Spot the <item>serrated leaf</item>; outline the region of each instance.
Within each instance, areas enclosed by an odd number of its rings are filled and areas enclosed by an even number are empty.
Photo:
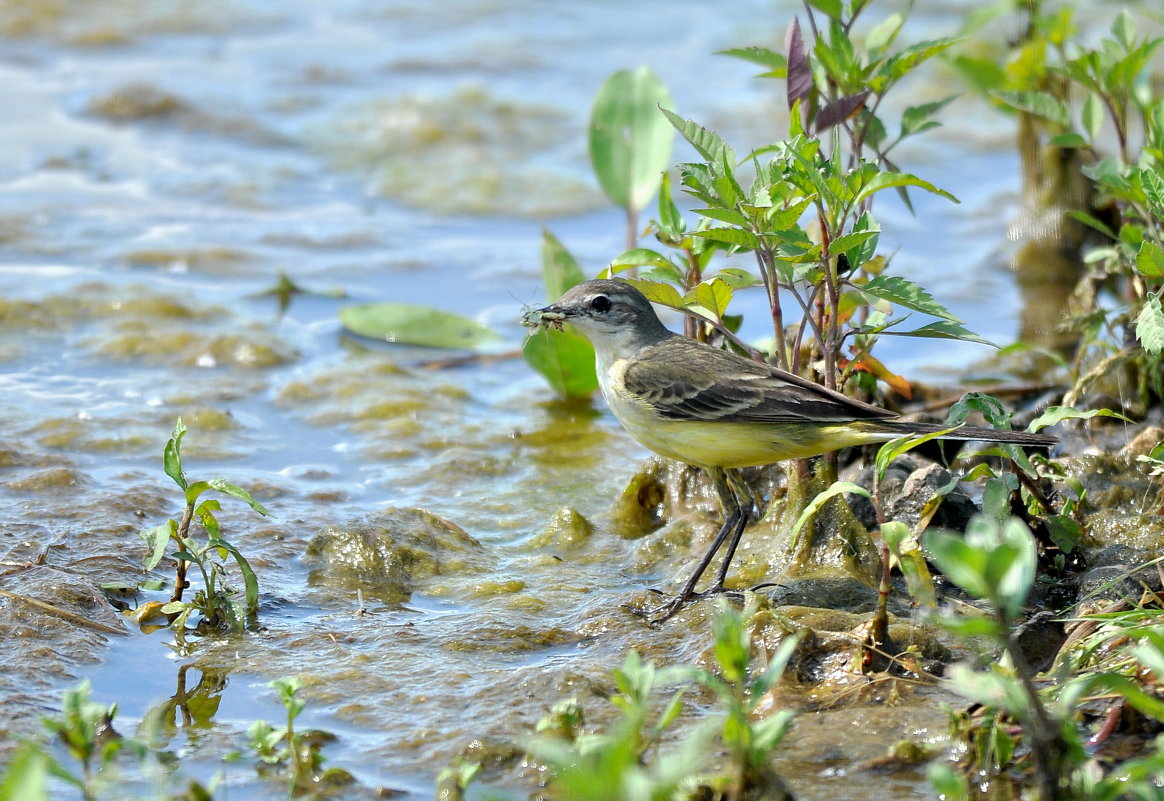
[[[1164,352],[1164,313],[1159,296],[1150,292],[1136,320],[1136,335],[1143,348],[1151,354],[1158,355]]]
[[[931,118],[956,99],[959,95],[951,95],[945,99],[908,108],[902,113],[901,122],[901,137],[921,132],[923,125],[932,123]]]
[[[1142,274],[1149,277],[1164,277],[1164,249],[1154,241],[1146,239],[1141,245],[1136,257],[1136,268]]]
[[[665,107],[662,112],[680,134],[709,162],[718,162],[723,161],[734,162],[734,152],[719,135],[691,120],[685,119]]]
[[[657,189],[661,175],[670,161],[673,133],[658,109],[673,105],[665,87],[647,67],[635,70],[621,70],[610,77],[600,89],[591,111],[589,135],[589,150],[595,174],[604,193],[618,206],[640,211]]]
[[[733,295],[733,289],[722,279],[717,276],[707,281],[702,282],[684,297],[684,302],[689,306],[699,306],[710,313],[711,317],[717,320],[722,318]]]
[[[737,228],[729,228],[715,227],[691,232],[692,236],[703,238],[753,250],[760,247],[760,238],[748,231]]]
[[[715,55],[723,55],[743,60],[761,66],[774,73],[785,70],[787,66],[787,60],[784,55],[764,47],[756,46],[750,46],[716,51]]]
[[[955,323],[961,323],[948,309],[938,302],[921,286],[900,276],[879,275],[860,287],[860,291],[878,298]]]
[[[387,342],[450,349],[476,348],[500,340],[500,336],[485,326],[473,320],[437,309],[417,305],[398,303],[378,303],[348,306],[341,310],[340,319],[346,329],[358,335]]]
[[[527,337],[522,350],[523,356],[528,363],[543,376],[554,390],[563,397],[583,397],[591,395],[598,388],[594,350],[587,339],[571,331],[561,331],[542,329]]]
[[[997,347],[996,344],[978,335],[959,324],[949,321],[938,321],[910,331],[885,331],[886,335],[923,338],[951,339],[982,344],[992,347]]]
[[[935,186],[929,182],[907,173],[893,172],[882,172],[875,175],[856,191],[853,201],[854,204],[858,204],[874,193],[888,188],[901,187],[916,187],[926,191],[946,198],[956,203],[961,202],[950,193]]]

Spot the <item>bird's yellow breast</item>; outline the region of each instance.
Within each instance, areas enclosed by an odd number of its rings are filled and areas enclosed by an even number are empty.
[[[629,360],[621,359],[598,371],[601,391],[612,413],[628,433],[641,444],[659,455],[698,466],[734,468],[765,465],[788,459],[809,457],[846,447],[890,439],[891,435],[850,424],[842,425],[823,423],[764,423],[682,420],[661,417],[647,401],[627,391],[622,378]]]

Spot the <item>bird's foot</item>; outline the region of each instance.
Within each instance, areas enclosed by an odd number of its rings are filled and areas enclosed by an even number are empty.
[[[738,591],[725,589],[721,584],[716,584],[700,592],[687,592],[679,594],[662,606],[652,610],[640,608],[623,607],[637,616],[647,619],[649,625],[653,627],[659,626],[679,612],[688,602],[695,601],[724,594],[739,595]],[[661,595],[657,590],[651,590]]]

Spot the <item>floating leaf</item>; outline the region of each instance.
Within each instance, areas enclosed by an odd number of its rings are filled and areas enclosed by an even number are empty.
[[[436,309],[417,305],[398,303],[349,305],[340,311],[340,319],[345,328],[360,336],[397,343],[443,348],[472,348],[500,340],[496,333],[474,320]]]

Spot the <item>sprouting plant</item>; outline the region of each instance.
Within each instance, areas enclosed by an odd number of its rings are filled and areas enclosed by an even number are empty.
[[[632,651],[613,675],[617,692],[610,700],[620,711],[619,719],[604,732],[586,732],[581,709],[573,698],[558,705],[538,723],[537,735],[529,745],[531,755],[551,768],[546,792],[549,798],[582,801],[617,798],[692,799],[708,797],[734,799],[771,788],[779,779],[766,767],[769,758],[789,729],[794,714],[785,709],[759,719],[756,714],[767,694],[780,679],[799,637],[788,635],[764,667],[754,664],[747,622],[756,609],[755,603],[741,613],[724,601],[715,615],[714,671],[691,667],[657,667]],[[710,689],[719,703],[719,711],[675,745],[668,745],[674,738],[668,736],[683,712],[683,698],[693,682]],[[709,773],[707,763],[716,738],[727,752],[726,763]]]
[[[216,514],[221,508],[220,500],[203,496],[210,490],[241,499],[261,515],[269,515],[268,511],[245,490],[223,479],[190,482],[186,477],[181,458],[181,442],[187,430],[180,417],[164,449],[163,464],[165,472],[184,493],[184,510],[180,520],[171,520],[140,532],[151,549],[145,560],[146,571],[155,568],[166,554],[167,546],[172,542],[176,549],[170,554],[176,561],[174,588],[170,602],[162,607],[161,612],[174,616],[171,625],[183,629],[195,611],[201,616],[201,625],[213,629],[241,630],[247,621],[255,619],[258,612],[258,579],[248,561],[236,547],[223,538]],[[226,585],[226,559],[233,558],[244,583],[244,602],[236,600],[236,592]],[[195,565],[201,573],[203,584],[191,601],[183,596],[188,587],[187,574],[190,565]],[[191,527],[196,521],[205,532],[205,541],[199,541],[192,536]]]
[[[324,769],[323,745],[335,737],[328,732],[313,729],[296,730],[295,721],[306,706],[306,701],[298,694],[304,685],[300,679],[292,677],[273,680],[267,685],[275,690],[286,711],[285,724],[276,728],[266,721],[257,721],[247,729],[247,739],[255,755],[263,764],[284,769],[288,790],[288,798],[307,793],[315,794],[349,784],[355,779],[347,772],[339,768]]]

